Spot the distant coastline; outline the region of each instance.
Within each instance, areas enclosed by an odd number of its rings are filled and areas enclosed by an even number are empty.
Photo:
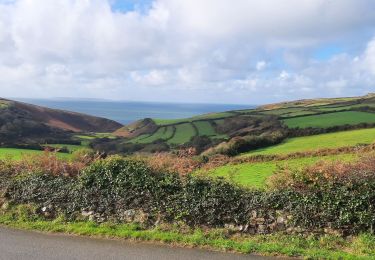
[[[92,99],[69,99],[63,98],[45,99],[14,98],[16,100],[42,106],[58,109],[73,111],[106,118],[111,119],[123,124],[127,124],[140,119],[147,118],[173,119],[182,118],[186,118],[202,114],[214,112],[221,112],[231,110],[248,109],[256,107],[255,105],[216,104],[188,103],[170,103],[154,102],[132,101],[119,101]]]

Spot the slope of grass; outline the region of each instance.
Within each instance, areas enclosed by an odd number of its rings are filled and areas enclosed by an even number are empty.
[[[212,136],[216,135],[216,133],[214,129],[209,121],[198,121],[193,124],[197,127],[199,135],[201,136],[205,135],[206,136]]]
[[[324,148],[333,148],[349,146],[353,146],[359,144],[369,144],[375,142],[375,128],[365,129],[348,131],[333,133],[302,137],[292,138],[288,139],[284,142],[278,145],[260,149],[243,154],[243,156],[265,154],[263,155],[278,154],[285,154],[297,152],[309,151],[316,150]]]
[[[190,141],[191,138],[196,135],[195,130],[193,127],[191,123],[187,123],[183,124],[181,124],[174,126],[176,127],[176,131],[175,134],[172,139],[168,140],[168,143],[173,144],[182,144],[187,142]]]
[[[0,148],[0,159],[9,158],[13,160],[18,160],[22,159],[22,156],[26,155],[41,154],[45,151],[33,150],[27,149],[7,148]],[[71,157],[71,155],[66,153],[57,153],[57,156],[62,159],[66,159]]]
[[[251,163],[246,163],[234,165],[228,164],[206,172],[200,172],[197,174],[206,175],[213,177],[222,177],[230,181],[246,187],[255,188],[263,188],[265,184],[267,178],[273,174],[278,167],[288,167],[296,169],[302,168],[306,166],[311,165],[321,160],[326,160],[330,161],[339,160],[352,160],[358,156],[351,154],[342,154],[340,155],[334,155],[318,157],[311,157],[292,159],[284,161],[274,161]]]
[[[299,127],[299,128],[314,127],[323,128],[342,125],[349,124],[353,125],[361,123],[375,123],[375,113],[371,113],[352,111],[347,111],[343,112],[340,112],[325,114],[293,118],[283,120],[286,125],[290,128],[294,128]]]

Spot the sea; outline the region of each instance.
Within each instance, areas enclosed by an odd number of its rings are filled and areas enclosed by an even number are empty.
[[[210,104],[178,103],[146,102],[124,101],[94,100],[59,99],[19,99],[16,100],[32,104],[58,109],[78,112],[111,119],[123,124],[128,124],[137,120],[145,118],[170,119],[187,118],[202,114],[227,111],[232,110],[247,109],[254,108],[254,105],[221,104]]]

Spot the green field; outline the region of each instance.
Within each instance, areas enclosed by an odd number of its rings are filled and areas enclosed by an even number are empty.
[[[182,144],[187,142],[190,141],[191,138],[196,135],[195,129],[193,127],[191,123],[187,123],[183,124],[181,124],[174,126],[176,127],[176,131],[175,134],[172,139],[168,140],[168,143],[171,144]]]
[[[349,146],[353,146],[359,144],[369,144],[375,142],[375,128],[370,129],[365,129],[348,131],[333,133],[302,137],[299,137],[288,139],[284,142],[278,145],[260,149],[243,154],[242,156],[255,155],[287,154],[290,153],[316,150],[324,148],[335,148]]]
[[[36,155],[41,154],[45,151],[33,150],[26,149],[8,148],[0,148],[0,159],[10,158],[11,159],[15,160],[19,160],[23,157],[21,156],[32,155]],[[62,159],[65,159],[70,158],[71,155],[67,153],[57,153],[57,156]]]
[[[290,113],[303,111],[303,109],[301,108],[280,108],[282,109],[266,110],[260,111],[260,113],[270,115],[281,115],[288,114]]]
[[[292,159],[285,161],[274,161],[254,163],[247,163],[235,165],[230,164],[216,168],[207,172],[200,172],[197,174],[206,175],[213,177],[222,177],[230,181],[246,187],[256,188],[260,188],[264,187],[267,178],[273,174],[278,167],[283,167],[287,166],[291,168],[296,169],[302,168],[306,166],[311,165],[321,160],[327,160],[331,161],[338,160],[352,160],[357,157],[353,154],[341,154],[343,155],[338,155],[319,157],[308,157],[304,158]]]
[[[347,111],[343,112],[339,112],[326,114],[316,115],[301,117],[286,119],[282,121],[290,128],[294,128],[298,127],[301,128],[314,127],[323,128],[344,125],[348,124],[353,125],[363,123],[375,123],[375,113],[371,113],[352,111]]]
[[[158,125],[164,125],[175,124],[193,122],[198,120],[211,119],[224,118],[232,116],[236,115],[234,114],[236,113],[228,112],[221,112],[219,113],[212,113],[200,115],[188,118],[176,119],[153,119],[154,122]]]
[[[193,123],[197,127],[199,135],[200,136],[214,136],[216,135],[216,131],[215,130],[209,121],[197,121]]]
[[[157,140],[161,139],[166,140],[171,138],[173,134],[174,131],[173,126],[169,126],[167,127],[160,127],[154,134],[144,137],[140,139],[137,139],[136,143],[151,143]]]
[[[91,133],[93,134],[79,135],[75,135],[76,138],[84,140],[92,140],[96,138],[106,138],[113,139],[117,138],[116,136],[111,133]]]
[[[317,111],[303,110],[299,111],[298,111],[286,114],[281,115],[281,117],[285,118],[286,117],[291,117],[307,115],[313,115],[318,113]]]

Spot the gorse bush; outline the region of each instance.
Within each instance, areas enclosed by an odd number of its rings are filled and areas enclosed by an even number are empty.
[[[182,176],[149,168],[143,161],[113,157],[96,161],[82,171],[80,175],[72,177],[39,173],[24,175],[13,178],[7,186],[6,198],[16,204],[32,203],[40,208],[47,207],[72,219],[79,217],[82,211],[91,211],[100,216],[101,219],[122,221],[128,210],[140,211],[147,215],[148,223],[163,221],[170,222],[181,221],[191,226],[223,227],[227,224],[247,226],[253,224],[254,218],[261,222],[258,227],[269,221],[275,221],[275,212],[281,211],[287,214],[289,219],[288,225],[312,231],[328,228],[343,230],[349,233],[356,233],[364,231],[372,231],[375,223],[375,202],[374,157],[367,158],[355,164],[329,165],[318,165],[302,171],[292,171],[285,169],[273,177],[269,191],[247,190],[219,179],[215,180],[203,179],[192,176]]]

